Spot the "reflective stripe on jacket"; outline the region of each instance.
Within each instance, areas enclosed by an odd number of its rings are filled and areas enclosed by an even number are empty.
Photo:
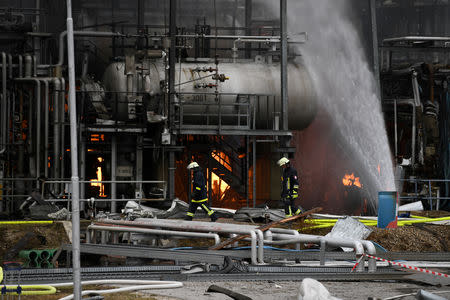
[[[208,200],[207,197],[206,181],[204,176],[200,168],[196,168],[194,171],[193,175],[192,200],[194,202],[203,202]]]
[[[299,183],[298,180],[297,172],[293,167],[289,166],[290,167],[285,168],[283,172],[282,181],[282,190],[281,197],[284,198],[290,197],[293,198],[298,198]]]

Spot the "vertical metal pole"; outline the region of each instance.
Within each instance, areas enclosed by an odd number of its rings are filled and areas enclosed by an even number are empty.
[[[44,149],[45,163],[44,174],[45,178],[49,178],[49,169],[48,165],[49,161],[49,112],[49,80],[43,80],[45,88],[44,110]]]
[[[136,185],[136,193],[138,196],[138,200],[142,200],[143,196],[142,184],[143,174],[143,136],[139,135],[136,140],[137,141],[136,154],[136,181],[138,181]]]
[[[138,8],[137,14],[138,22],[138,31],[139,31],[143,28],[145,15],[145,2],[142,0],[138,0],[137,6]]]
[[[253,208],[257,207],[256,206],[256,138],[257,137],[253,138],[253,183]]]
[[[249,147],[249,136],[246,136],[246,141],[245,139],[246,147],[245,166],[245,182],[246,190],[245,188],[246,198],[246,206],[249,207],[249,192],[250,188],[249,184],[249,152],[250,154]]]
[[[81,181],[87,180],[86,179],[86,141],[83,139],[81,142],[80,164],[80,175]],[[84,199],[86,198],[86,194],[85,192],[86,188],[86,184],[82,183],[80,187],[80,199]],[[85,207],[85,202],[81,200],[80,205],[80,211],[84,211]]]
[[[412,125],[412,152],[411,161],[411,165],[414,171],[415,167],[416,148],[416,106],[417,105],[413,104],[413,108]]]
[[[176,34],[177,26],[176,22],[177,0],[170,0],[170,20],[169,31],[170,39],[169,62],[169,126],[170,126],[169,130],[173,130],[174,119],[175,85],[175,73],[176,51]],[[175,196],[175,158],[174,153],[171,148],[169,151],[169,172],[168,176],[169,186],[169,199],[173,200]],[[174,137],[171,137],[171,145],[175,145],[175,141]]]
[[[380,97],[381,95],[381,85],[380,81],[379,60],[378,39],[377,21],[376,10],[376,0],[370,0],[371,22],[372,33],[373,55],[373,65],[374,75],[376,80],[377,86],[377,93]]]
[[[245,0],[245,20],[246,34],[247,36],[251,36],[252,34],[252,29],[251,31],[252,23],[252,0]],[[246,48],[245,52],[245,56],[247,59],[251,58],[251,48],[252,44],[250,43],[246,43],[245,48]]]
[[[116,198],[117,200],[117,184],[115,183],[116,179],[117,159],[117,139],[115,135],[111,137],[111,182],[112,180],[111,187],[111,200],[112,198],[111,205],[111,213],[115,213],[117,209],[117,204],[115,200]]]
[[[212,152],[208,151],[208,165],[207,170],[208,168],[208,175],[207,173],[208,179],[208,202],[211,207],[212,203],[212,182],[211,175],[212,177],[211,167],[211,163],[210,163],[212,158],[211,157],[211,153]]]
[[[431,184],[431,180],[429,180],[428,183],[429,196],[429,200],[430,210],[433,210],[433,199],[430,197],[432,197]]]
[[[395,159],[397,159],[398,153],[398,137],[397,126],[398,121],[397,108],[397,101],[398,100],[394,99],[394,129],[395,147]]]
[[[80,227],[79,194],[78,160],[77,137],[77,120],[76,105],[75,82],[75,64],[74,41],[73,30],[72,7],[71,0],[67,0],[67,39],[69,87],[69,100],[70,120],[71,158],[71,164],[72,174],[71,178],[72,184],[72,248],[73,270],[73,280],[74,284],[73,291],[75,300],[81,300],[81,285],[80,262]]]
[[[287,88],[288,90],[287,73],[287,57],[288,53],[287,34],[287,0],[280,0],[280,19],[281,41],[281,99],[282,121],[282,130],[288,130],[288,95]]]

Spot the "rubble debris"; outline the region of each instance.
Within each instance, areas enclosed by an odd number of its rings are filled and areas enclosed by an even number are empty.
[[[300,300],[339,300],[341,299],[331,296],[331,295],[327,289],[318,281],[314,279],[308,278],[307,278],[302,281],[300,288],[300,292],[297,299]]]
[[[70,214],[70,212],[65,208],[63,208],[57,211],[52,213],[48,213],[47,216],[48,218],[56,220],[66,220]]]
[[[212,285],[208,287],[207,292],[219,293],[224,294],[236,300],[252,300],[252,298],[225,288],[216,285]]]
[[[32,238],[36,237],[36,234],[33,232],[27,232],[12,248],[8,249],[3,258],[4,261],[9,261],[16,257],[18,255],[19,251],[26,247],[28,243]]]
[[[285,223],[291,222],[296,220],[310,215],[317,212],[321,211],[323,209],[320,207],[318,208],[314,208],[310,210],[297,215],[274,222],[268,223],[270,224],[263,225],[257,228],[263,232],[266,231],[271,228]],[[215,245],[209,248],[209,250],[219,250],[225,247],[226,246],[241,240],[247,237],[249,237],[249,235],[239,235],[239,236],[231,238],[228,239],[217,245]]]
[[[270,209],[267,207],[262,208],[242,208],[237,210],[232,218],[237,221],[243,221],[247,222],[250,221],[254,223],[269,221],[277,221],[281,220],[285,218],[285,212],[281,209]]]
[[[177,198],[172,201],[171,207],[167,210],[162,210],[142,205],[134,201],[128,201],[122,213],[128,214],[129,219],[133,220],[137,218],[146,218],[169,219],[183,219],[186,215],[187,210],[188,212],[189,205],[185,202]],[[232,218],[234,214],[233,210],[222,209],[218,208],[213,208],[219,218]],[[199,210],[196,214],[197,217],[202,218],[206,218],[208,217],[203,210]]]
[[[339,219],[335,224],[331,231],[324,237],[337,238],[356,240],[363,240],[367,238],[373,230],[363,224],[359,221],[351,217],[346,217],[343,219]],[[343,251],[348,252],[354,251],[352,248],[348,248],[342,247]]]

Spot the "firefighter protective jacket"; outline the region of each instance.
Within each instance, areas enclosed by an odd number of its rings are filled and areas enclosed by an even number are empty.
[[[195,168],[193,174],[193,186],[192,201],[197,202],[207,201],[207,194],[206,181],[204,176],[200,168]]]
[[[288,167],[284,169],[282,179],[282,190],[281,197],[284,198],[291,198],[293,199],[298,198],[298,194],[299,184],[298,179],[297,172],[293,167],[289,166]]]

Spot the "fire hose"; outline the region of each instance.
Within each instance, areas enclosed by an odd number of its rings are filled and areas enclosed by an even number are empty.
[[[3,294],[10,295],[45,295],[53,294],[57,293],[55,287],[48,285],[7,285],[5,284],[1,289],[1,295],[5,295]],[[0,267],[0,282],[4,281],[3,280],[3,268]]]
[[[130,286],[125,287],[103,290],[90,290],[82,291],[82,295],[91,294],[91,293],[100,294],[107,294],[140,290],[159,289],[165,289],[178,288],[183,286],[183,283],[175,281],[160,281],[138,280],[93,280],[91,281],[82,281],[81,284],[84,285],[119,284],[133,284]],[[55,287],[68,287],[73,285],[73,282],[68,282],[66,283],[61,283],[51,284]],[[74,295],[73,294],[59,299],[60,300],[68,300],[73,299]]]

